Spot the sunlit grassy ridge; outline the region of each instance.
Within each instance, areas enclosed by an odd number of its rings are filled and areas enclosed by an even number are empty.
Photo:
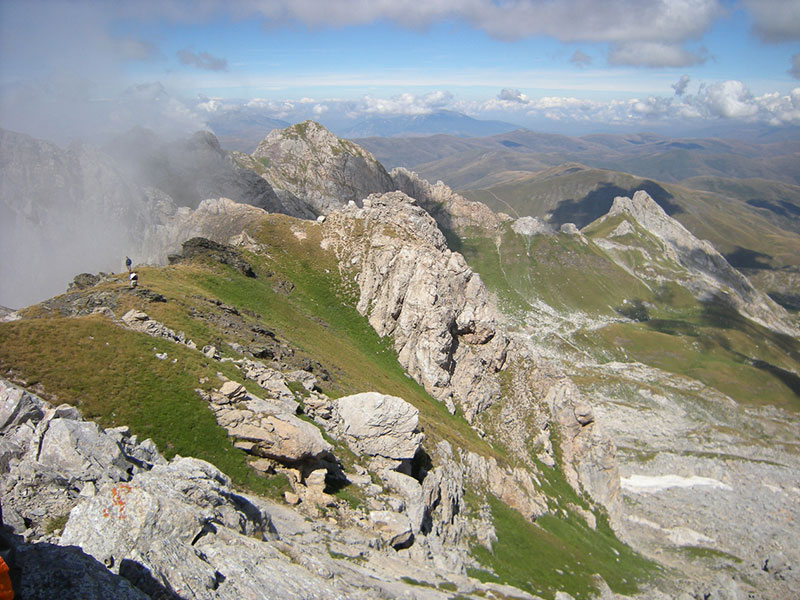
[[[241,357],[224,343],[232,334],[211,321],[192,316],[193,307],[206,312],[209,298],[237,308],[251,324],[267,327],[298,353],[320,362],[332,375],[331,381],[319,382],[332,397],[372,390],[402,397],[421,409],[420,422],[431,442],[445,437],[462,446],[484,454],[492,454],[491,446],[482,441],[462,418],[450,415],[442,404],[431,399],[421,386],[408,377],[397,361],[389,339],[381,339],[354,307],[354,288],[340,276],[334,255],[321,249],[317,225],[271,214],[252,233],[265,247],[265,253],[242,253],[255,267],[257,278],[246,277],[229,267],[203,259],[164,268],[140,268],[140,285],[163,295],[168,302],[146,302],[128,293],[120,296],[118,314],[135,307],[176,330],[183,331],[199,345],[216,344],[224,356]],[[15,369],[24,379],[40,381],[46,390],[71,403],[88,402],[97,407],[90,416],[130,425],[136,432],[136,421],[121,421],[112,395],[105,404],[91,398],[104,395],[102,389],[75,389],[92,379],[92,365],[109,359],[95,359],[95,347],[69,343],[70,337],[60,332],[88,319],[45,319],[0,325],[1,358],[4,370]],[[141,344],[169,352],[193,353],[186,348],[121,329],[98,317],[91,318],[95,326],[119,333],[115,344]],[[233,368],[216,363],[210,366],[198,351],[187,378],[173,384],[192,394],[199,378],[224,371],[227,377],[242,380]],[[135,360],[129,368],[106,372],[95,379],[108,382],[121,389],[147,375],[150,368]],[[146,397],[150,402],[163,395],[159,386],[133,386],[127,393]],[[168,372],[161,373],[164,381],[174,379],[176,366],[158,361]],[[24,339],[37,339],[35,352],[24,349]],[[123,285],[103,283],[100,288],[112,289]],[[66,380],[76,380],[72,388],[63,387]],[[279,283],[292,282],[290,292]],[[115,352],[113,343],[101,350]],[[8,336],[18,331],[15,344]]]

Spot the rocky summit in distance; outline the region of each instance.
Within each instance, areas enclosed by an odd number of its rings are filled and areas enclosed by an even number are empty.
[[[256,164],[251,166],[276,188],[283,190],[302,200],[319,214],[325,214],[352,201],[358,203],[370,193],[392,191],[394,187],[390,177],[381,164],[367,151],[353,143],[339,138],[314,121],[306,121],[281,130],[274,130],[261,142],[251,158]]]

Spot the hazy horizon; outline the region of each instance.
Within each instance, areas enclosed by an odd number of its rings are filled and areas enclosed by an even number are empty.
[[[439,0],[432,2],[344,0],[337,2],[269,0],[225,3],[214,0],[117,3],[88,0],[4,1],[0,6],[0,121],[1,127],[61,143],[74,139],[105,140],[138,124],[167,135],[184,135],[225,119],[248,124],[265,118],[297,123],[310,117],[337,132],[366,118],[423,115],[446,109],[483,120],[500,120],[533,130],[571,135],[647,131],[685,136],[724,135],[755,128],[793,128],[800,125],[800,2],[789,0],[714,0],[608,1],[600,12],[590,0],[516,0],[512,2]]]

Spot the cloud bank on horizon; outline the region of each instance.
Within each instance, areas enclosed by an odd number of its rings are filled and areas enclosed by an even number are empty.
[[[600,5],[594,0],[277,0],[167,0],[124,3],[95,0],[0,1],[0,126],[51,139],[108,135],[139,124],[169,135],[200,129],[221,115],[261,116],[292,121],[310,117],[341,126],[369,116],[417,115],[451,109],[474,117],[499,119],[534,128],[584,127],[588,129],[702,127],[710,123],[800,126],[800,0],[608,0]]]

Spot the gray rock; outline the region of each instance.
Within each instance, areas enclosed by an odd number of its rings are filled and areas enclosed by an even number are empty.
[[[413,543],[414,537],[412,524],[409,518],[405,515],[390,511],[373,511],[368,514],[373,527],[387,544],[397,549],[405,548]]]
[[[416,536],[426,527],[426,522],[429,517],[425,495],[422,487],[418,481],[412,477],[396,471],[390,470],[383,470],[381,473],[381,479],[394,491],[400,494],[404,501],[405,508],[404,512],[409,519],[412,527],[412,530]]]
[[[231,436],[254,443],[251,453],[262,456],[290,462],[324,457],[330,454],[333,448],[322,436],[319,429],[310,423],[302,420],[291,414],[264,414],[246,411],[227,411],[223,418],[217,417]]]
[[[400,167],[392,170],[390,174],[396,188],[413,199],[435,219],[441,229],[464,233],[468,227],[476,227],[490,231],[497,230],[500,221],[499,216],[493,212],[483,203],[471,201],[456,193],[441,181],[432,184],[421,178],[415,173],[404,168]]]
[[[524,216],[514,221],[511,226],[512,230],[519,235],[531,236],[538,235],[551,235],[555,233],[554,228],[550,225],[537,217]]]
[[[786,572],[792,570],[792,565],[783,552],[778,551],[771,554],[763,561],[762,569],[777,578],[785,579]]]
[[[177,457],[165,465],[157,465],[150,471],[138,473],[130,483],[106,484],[100,489],[95,497],[87,499],[73,509],[60,540],[61,545],[78,545],[101,562],[113,556],[116,564],[123,558],[135,558],[136,553],[146,553],[146,549],[158,540],[171,539],[190,546],[195,536],[203,535],[212,521],[246,535],[262,535],[269,530],[269,518],[247,500],[232,493],[229,478],[208,463],[196,459]]]
[[[395,187],[383,167],[369,152],[349,141],[341,140],[317,123],[307,121],[281,130],[274,130],[261,142],[252,157],[261,162],[263,176],[274,188],[284,190],[310,205],[317,214],[325,214],[352,201],[359,202],[370,194],[392,191]]]
[[[419,411],[403,399],[374,392],[368,392],[340,398],[336,402],[336,409],[342,422],[342,430],[348,442],[357,453],[397,460],[409,460],[413,458],[420,446],[424,436],[417,431]]]
[[[196,344],[192,341],[187,339],[183,332],[176,332],[157,321],[151,319],[145,312],[134,309],[132,309],[123,315],[122,320],[127,326],[136,331],[144,333],[153,337],[163,338],[173,342],[182,344],[192,348],[196,348]]]
[[[360,293],[357,309],[368,316],[370,324],[382,336],[391,335],[400,362],[414,379],[423,385],[430,394],[447,405],[452,413],[459,406],[469,421],[499,398],[500,387],[495,374],[504,364],[509,340],[497,326],[499,317],[479,276],[469,268],[461,255],[448,251],[443,235],[432,218],[402,192],[370,196],[364,209],[347,209],[330,215],[323,225],[327,245],[333,247],[343,265],[359,265],[358,282]]]
[[[0,432],[6,432],[28,421],[37,421],[44,417],[45,404],[42,400],[19,387],[11,384],[4,380],[0,380]]]
[[[69,477],[82,480],[107,478],[113,481],[124,481],[130,478],[128,471],[132,465],[127,459],[119,445],[103,432],[95,423],[57,418],[42,421],[37,431],[40,440],[35,458],[38,463],[63,477]]]

